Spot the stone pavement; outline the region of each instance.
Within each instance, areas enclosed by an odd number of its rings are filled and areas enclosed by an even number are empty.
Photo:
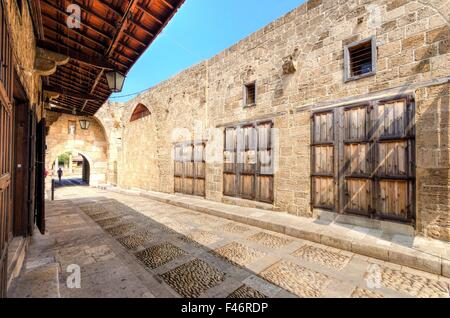
[[[370,258],[353,253],[210,215],[143,197],[86,187],[58,188],[56,195],[57,201],[48,203],[48,234],[44,236],[36,235],[31,243],[25,271],[10,290],[10,297],[258,297],[448,297],[450,279],[399,265]],[[81,266],[81,289],[69,289],[65,283],[70,274],[66,269],[71,263]]]
[[[141,196],[162,202],[258,227],[306,240],[355,253],[428,272],[434,274],[450,277],[450,244],[445,242],[414,235],[414,231],[412,227],[402,224],[342,215],[336,220],[332,218],[336,214],[328,213],[323,213],[320,219],[307,218],[260,209],[241,207],[207,200],[197,197],[138,190],[125,190],[113,187],[107,187],[110,191]]]

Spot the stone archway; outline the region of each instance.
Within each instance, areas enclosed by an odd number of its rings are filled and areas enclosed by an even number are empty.
[[[98,120],[92,117],[84,118],[90,120],[90,126],[88,130],[82,130],[79,123],[80,117],[63,114],[48,127],[47,143],[46,170],[52,175],[52,166],[56,159],[59,155],[68,152],[75,154],[80,154],[86,159],[89,164],[90,175],[89,180],[90,185],[95,186],[107,183],[108,165],[108,143],[104,128],[99,124]]]
[[[62,168],[64,173],[63,177],[70,180],[74,184],[79,184],[90,185],[91,175],[91,171],[92,159],[80,152],[76,150],[69,150],[56,156],[51,162],[51,170],[53,173],[53,179],[57,174],[58,168]],[[65,153],[69,153],[71,154],[68,165],[62,165],[58,163],[59,157]]]

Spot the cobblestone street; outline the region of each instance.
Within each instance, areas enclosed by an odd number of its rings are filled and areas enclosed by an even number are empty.
[[[158,202],[142,197],[122,194],[86,187],[69,187],[56,190],[56,201],[48,203],[48,235],[34,237],[26,265],[26,273],[18,281],[10,297],[253,297],[448,297],[450,280],[446,278],[305,241],[182,208]],[[66,288],[67,268],[71,263],[81,266],[81,289]],[[51,280],[48,270],[49,266],[57,266],[57,283],[42,284],[43,279]],[[41,287],[39,291],[32,287],[39,283]]]

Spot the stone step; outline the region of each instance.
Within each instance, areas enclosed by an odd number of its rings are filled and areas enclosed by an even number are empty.
[[[342,224],[323,222],[318,220],[299,217],[284,213],[270,212],[260,209],[239,207],[188,196],[170,194],[148,191],[126,190],[110,186],[103,189],[129,195],[138,195],[161,202],[234,221],[321,244],[377,259],[439,275],[450,277],[450,244],[435,240],[399,234],[390,234],[379,230]]]
[[[35,267],[38,263],[31,264],[16,280],[8,293],[8,298],[61,298],[59,288],[59,263],[48,263],[47,261],[43,261],[41,266]]]

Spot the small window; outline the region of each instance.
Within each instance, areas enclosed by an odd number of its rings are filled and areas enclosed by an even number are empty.
[[[142,104],[138,104],[133,113],[131,117],[130,122],[136,121],[143,118],[151,115],[151,114],[147,107]]]
[[[252,106],[256,105],[256,82],[254,82],[252,83],[246,84],[244,88],[245,92],[243,93],[245,94],[244,105],[245,107]]]
[[[345,47],[344,51],[345,57],[345,81],[355,80],[364,77],[374,75],[376,71],[376,42],[374,37],[367,39],[360,42],[353,43]]]

